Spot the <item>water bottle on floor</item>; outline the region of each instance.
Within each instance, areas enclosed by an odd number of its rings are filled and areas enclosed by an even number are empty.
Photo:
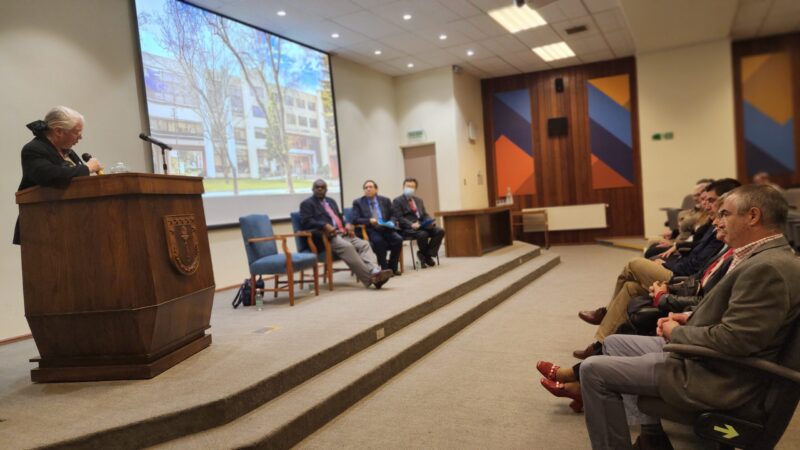
[[[256,294],[256,298],[255,303],[256,306],[258,311],[262,311],[263,309],[263,292],[259,290]]]

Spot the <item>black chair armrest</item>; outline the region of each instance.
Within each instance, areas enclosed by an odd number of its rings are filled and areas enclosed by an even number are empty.
[[[792,382],[796,384],[800,384],[800,372],[796,371],[784,366],[758,358],[752,357],[735,357],[701,346],[682,344],[668,344],[664,347],[664,351],[678,353],[683,355],[715,359],[724,361],[746,367],[752,368],[779,378]]]

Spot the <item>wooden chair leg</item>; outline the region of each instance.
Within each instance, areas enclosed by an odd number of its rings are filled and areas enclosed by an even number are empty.
[[[304,281],[304,279],[305,269],[300,272],[300,282],[301,290],[303,289]]]
[[[287,287],[288,289],[290,302],[290,306],[294,306],[294,279],[293,274],[294,276],[293,270],[287,270]]]
[[[256,277],[255,275],[251,275],[251,292],[250,305],[255,305],[256,285]]]
[[[275,287],[274,294],[274,298],[277,298],[278,296],[279,281],[279,277],[280,276],[276,275],[274,277],[274,289]]]
[[[319,269],[318,264],[314,264],[313,271],[314,287],[315,291],[315,295],[318,296],[319,294]]]

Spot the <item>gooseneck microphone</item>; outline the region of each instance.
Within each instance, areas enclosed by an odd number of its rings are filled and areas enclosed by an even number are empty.
[[[149,142],[158,146],[162,148],[163,149],[172,150],[171,146],[158,140],[147,135],[143,133],[140,133],[139,136],[142,140]]]
[[[81,157],[84,162],[88,162],[91,158],[92,160],[92,155],[88,153],[83,153]],[[102,175],[104,174],[102,169],[101,169],[96,172],[98,175]]]

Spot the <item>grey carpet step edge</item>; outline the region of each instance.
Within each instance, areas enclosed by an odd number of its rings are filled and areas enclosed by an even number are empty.
[[[478,319],[484,314],[552,268],[561,261],[558,256],[550,254],[530,261],[430,315],[320,375],[243,417],[226,425],[159,445],[155,449],[212,448],[289,448],[310,435],[392,378]]]
[[[273,431],[269,432],[262,438],[251,444],[235,447],[241,449],[288,449],[297,444],[420,359],[432,351],[523,288],[560,263],[560,257],[550,254],[549,260],[521,276],[510,284],[490,295],[465,311],[460,313],[435,330],[422,336],[401,350],[390,356],[386,360],[348,384],[339,388],[336,392]]]
[[[199,405],[124,425],[45,445],[37,448],[79,449],[140,448],[157,444],[224,425],[244,415],[341,362],[376,343],[376,330],[383,328],[386,337],[409,325],[509,271],[540,255],[542,250],[538,246],[527,253],[509,260],[483,273],[445,291],[380,323],[374,325],[318,353],[228,396]]]

